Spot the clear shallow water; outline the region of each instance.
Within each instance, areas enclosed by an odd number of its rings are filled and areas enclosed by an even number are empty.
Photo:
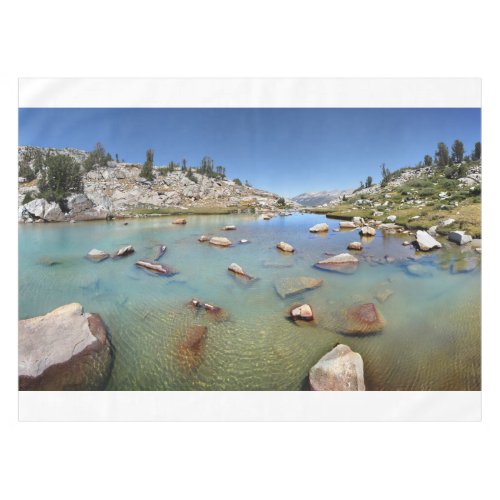
[[[131,219],[126,227],[122,221],[23,225],[19,227],[20,278],[19,317],[25,318],[43,314],[65,303],[80,302],[87,311],[100,313],[109,330],[115,350],[115,360],[107,390],[295,390],[307,388],[308,370],[338,342],[345,343],[362,355],[365,366],[365,382],[368,390],[480,390],[480,268],[468,273],[452,274],[448,265],[468,251],[447,242],[443,249],[424,256],[417,261],[433,274],[427,277],[413,277],[406,271],[407,257],[415,254],[414,249],[400,245],[407,235],[381,235],[364,242],[363,252],[351,252],[362,259],[355,274],[347,275],[314,269],[312,265],[329,253],[345,252],[348,242],[360,240],[357,231],[322,234],[309,234],[308,227],[325,220],[332,228],[339,224],[320,215],[297,215],[264,221],[255,216],[224,215],[220,216],[188,216],[186,226],[171,225],[172,217]],[[363,302],[375,302],[388,323],[381,333],[364,337],[345,336],[335,332],[335,317],[344,307]],[[283,300],[276,293],[273,281],[282,276],[306,276],[322,278],[324,282],[320,288]],[[164,243],[169,249],[159,261],[175,268],[180,273],[170,278],[151,275],[133,265],[138,258],[154,258],[157,245]],[[186,329],[194,325],[204,325],[209,328],[200,346],[187,363],[181,351]],[[133,244],[136,254],[117,260],[108,259],[100,263],[90,262],[83,257],[92,247],[112,252],[126,244]],[[314,324],[296,325],[285,318],[289,307],[300,302],[310,303],[317,319]],[[228,313],[228,320],[216,321],[206,313],[194,311],[185,304],[193,297],[221,307]],[[196,241],[201,234],[226,236],[234,242],[247,238],[252,243],[221,249]],[[234,261],[259,280],[247,283],[230,274],[226,267]],[[288,256],[274,248],[280,240],[295,245],[296,253]],[[380,305],[374,295],[381,287],[393,290],[394,294]],[[396,256],[396,262],[379,264],[385,255]],[[236,224],[237,231],[220,231],[225,224]],[[47,265],[51,260],[58,261],[57,265]]]

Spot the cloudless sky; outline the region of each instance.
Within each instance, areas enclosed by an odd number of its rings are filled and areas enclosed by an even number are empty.
[[[214,159],[214,165],[225,166],[228,177],[249,180],[254,186],[289,196],[305,192],[355,187],[370,174],[376,183],[380,178],[380,165],[383,161],[391,171],[401,167],[418,163],[427,154],[433,155],[439,140],[450,146],[455,139],[463,140],[467,154],[472,151],[475,143],[481,140],[481,111],[477,108],[267,108],[192,108],[21,108],[19,112],[19,144],[55,148],[72,147],[90,151],[98,141],[112,154],[131,162],[144,163],[146,149],[153,148],[155,152],[155,165],[165,165],[171,160],[179,162],[186,157],[189,166],[198,166],[202,157],[208,155]]]

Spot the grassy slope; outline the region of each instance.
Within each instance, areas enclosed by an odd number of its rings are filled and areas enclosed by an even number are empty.
[[[348,200],[332,208],[317,208],[310,210],[315,213],[324,213],[329,218],[350,219],[355,216],[384,220],[387,216],[392,214],[397,216],[396,222],[405,226],[410,229],[427,229],[445,219],[452,218],[456,221],[451,225],[437,229],[442,234],[446,234],[452,230],[462,230],[476,238],[481,238],[481,200],[479,191],[472,191],[467,187],[460,187],[459,182],[455,179],[446,178],[442,171],[436,170],[432,176],[424,178],[413,179],[402,185],[394,188],[382,188],[381,192],[370,195],[356,194]],[[374,203],[369,207],[353,204],[357,199],[368,200]],[[440,191],[449,193],[449,198],[443,200],[439,198]],[[411,198],[424,201],[419,205],[408,203]],[[383,216],[372,216],[375,210],[384,212]],[[384,202],[388,202],[388,206],[382,206]],[[411,220],[415,215],[420,218]]]

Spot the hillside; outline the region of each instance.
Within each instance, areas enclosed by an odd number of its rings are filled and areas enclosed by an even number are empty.
[[[351,194],[353,190],[349,189],[345,190],[335,189],[335,190],[315,192],[308,192],[302,193],[290,199],[303,206],[307,206],[311,207],[320,206],[327,204],[333,204],[341,201],[344,195],[347,196]]]
[[[72,196],[59,205],[63,214],[52,204],[49,218],[45,217],[49,203],[45,204],[40,200],[30,200],[41,197],[38,188],[42,171],[37,172],[35,179],[28,181],[24,178],[19,178],[19,220],[40,219],[51,221],[59,221],[71,219],[79,220],[111,217],[115,215],[127,215],[157,213],[206,212],[247,210],[256,211],[272,210],[278,208],[279,195],[238,183],[224,178],[203,175],[194,170],[191,174],[177,168],[170,172],[164,167],[154,166],[152,180],[141,177],[141,165],[108,161],[102,166],[98,166],[87,172],[82,165],[90,153],[72,148],[56,149],[37,148],[21,146],[19,150],[19,161],[33,169],[37,155],[67,155],[81,165],[82,183],[82,194]],[[71,207],[76,196],[80,211],[86,214],[77,214]],[[293,200],[285,200],[288,207],[299,207]]]
[[[396,223],[403,225],[409,229],[424,229],[445,234],[452,230],[464,230],[478,239],[481,235],[481,187],[482,171],[481,160],[464,162],[443,168],[434,165],[402,169],[391,174],[386,183],[375,184],[368,188],[359,189],[347,196],[345,201],[340,200],[333,206],[310,210],[317,213],[325,213],[327,217],[347,219],[357,216],[385,221],[389,216],[395,216]],[[446,221],[446,225],[441,224]]]

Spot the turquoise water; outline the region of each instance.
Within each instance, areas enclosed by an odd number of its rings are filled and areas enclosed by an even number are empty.
[[[356,272],[348,276],[311,267],[326,254],[344,252],[349,242],[360,240],[357,231],[310,234],[307,228],[325,220],[332,228],[339,224],[320,215],[297,215],[264,221],[252,215],[188,216],[187,226],[173,225],[171,216],[122,221],[23,225],[19,226],[19,315],[21,319],[43,314],[65,303],[80,302],[86,311],[99,313],[108,327],[115,351],[114,364],[107,390],[297,390],[307,388],[308,370],[339,341],[348,345],[364,357],[366,390],[480,390],[480,266],[468,273],[454,274],[449,269],[454,260],[466,257],[481,259],[474,251],[444,242],[444,249],[419,257],[413,248],[400,245],[407,235],[382,235],[380,231],[371,240],[363,240],[364,250],[355,253],[361,260]],[[388,322],[383,332],[365,337],[344,336],[335,331],[336,316],[347,306],[374,301]],[[274,280],[284,276],[310,276],[325,280],[321,287],[283,301],[274,290]],[[155,276],[133,266],[137,258],[153,258],[160,243],[169,247],[160,261],[179,272],[173,277]],[[195,353],[186,361],[181,348],[187,327],[204,324],[208,331]],[[83,258],[92,247],[111,252],[126,244],[133,244],[136,253],[119,260],[109,259],[97,264]],[[309,302],[316,316],[315,323],[298,325],[285,318],[290,305]],[[225,309],[228,318],[219,321],[186,305],[194,297]],[[220,248],[196,241],[201,234],[224,236],[236,243],[232,248]],[[249,283],[236,278],[226,270],[233,261],[258,279]],[[411,276],[405,268],[413,255],[430,274],[426,277]],[[389,288],[395,293],[382,304],[373,297],[380,288]],[[286,241],[296,248],[295,254],[287,255],[274,248],[279,241]],[[235,223],[237,231],[221,231],[222,226]],[[392,264],[384,260],[385,255],[396,257]],[[251,240],[249,244],[236,244],[241,239]]]

